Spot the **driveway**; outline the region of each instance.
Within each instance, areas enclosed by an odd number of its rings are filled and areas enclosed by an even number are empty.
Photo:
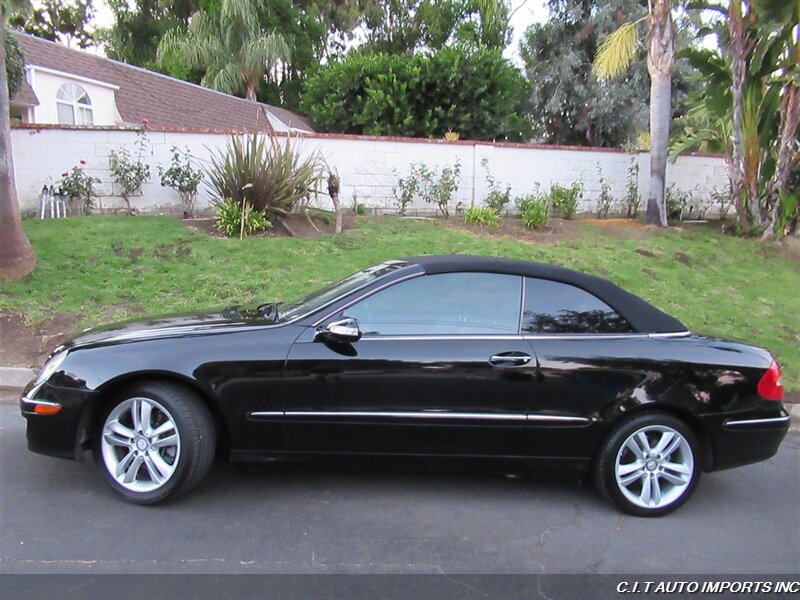
[[[241,467],[218,462],[204,483],[187,497],[161,507],[137,507],[117,500],[96,475],[92,461],[81,463],[35,455],[25,449],[24,422],[12,397],[0,398],[0,491],[1,573],[643,573],[797,573],[800,566],[800,433],[790,433],[777,456],[765,463],[704,476],[693,499],[676,514],[657,520],[626,517],[600,499],[589,485],[493,475],[413,473],[340,470],[323,466],[298,468],[285,466]]]

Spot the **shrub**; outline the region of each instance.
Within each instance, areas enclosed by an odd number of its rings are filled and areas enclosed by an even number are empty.
[[[523,222],[527,227],[538,230],[544,228],[550,222],[550,204],[548,195],[544,194],[533,194],[521,197],[518,197],[515,202],[520,212]]]
[[[263,212],[252,208],[245,202],[243,214],[243,205],[235,200],[227,198],[216,203],[215,212],[215,220],[218,229],[230,237],[248,235],[272,227],[272,223],[266,218]]]
[[[691,198],[691,192],[676,190],[674,184],[666,188],[665,193],[666,212],[669,219],[674,220],[681,220],[684,209],[687,207]]]
[[[510,200],[511,186],[507,185],[504,191],[499,184],[489,169],[488,164],[488,159],[485,158],[481,160],[481,164],[485,171],[485,179],[490,190],[490,192],[484,200],[485,204],[491,208],[496,214],[500,214]]]
[[[529,95],[529,85],[523,73],[503,56],[501,48],[486,48],[469,44],[458,44],[432,51],[410,55],[400,52],[388,54],[368,49],[350,51],[339,60],[329,60],[309,72],[302,93],[301,112],[309,117],[317,130],[366,135],[393,135],[441,139],[449,130],[459,133],[460,139],[502,140],[521,141],[530,139],[531,127],[524,107]]]
[[[569,220],[573,219],[577,211],[578,202],[583,197],[584,187],[582,182],[578,181],[567,187],[555,183],[551,185],[549,196],[550,196],[550,201],[553,211],[560,215],[565,219]]]
[[[718,206],[719,216],[720,219],[725,219],[729,211],[734,205],[733,199],[730,193],[730,190],[722,189],[714,187],[709,194],[711,201]]]
[[[449,211],[448,206],[458,188],[461,166],[458,158],[453,166],[444,166],[440,172],[430,168],[422,161],[411,163],[409,174],[405,177],[399,177],[393,190],[399,215],[405,215],[407,205],[413,201],[415,197],[419,197],[429,204],[435,204],[445,218],[449,217]]]
[[[457,191],[461,168],[459,160],[456,159],[455,165],[443,167],[441,172],[429,186],[425,195],[425,202],[435,204],[442,213],[445,218],[449,217],[448,205]]]
[[[192,166],[192,156],[188,149],[181,151],[178,147],[173,145],[171,149],[172,153],[172,160],[169,168],[165,169],[160,165],[158,165],[161,186],[173,188],[178,194],[187,212],[191,215],[194,211],[198,185],[203,177],[202,171]]]
[[[472,206],[465,211],[464,219],[465,223],[475,225],[482,227],[497,227],[499,224],[499,218],[492,208],[485,206]]]
[[[636,155],[631,153],[628,170],[626,189],[626,195],[624,199],[624,206],[627,218],[635,218],[637,217],[641,200],[638,183],[639,168]]]
[[[78,200],[81,204],[84,214],[90,214],[94,206],[94,199],[97,195],[94,189],[94,183],[100,183],[100,179],[91,176],[86,173],[83,168],[85,161],[81,160],[79,165],[74,166],[68,171],[62,174],[62,177],[58,185],[62,193],[70,198]]]
[[[267,215],[290,213],[300,200],[312,192],[323,176],[323,164],[318,152],[303,160],[292,146],[288,136],[283,144],[274,138],[255,133],[231,136],[224,150],[211,149],[210,164],[206,171],[215,200],[230,199],[240,204],[247,202],[255,209]]]
[[[150,179],[150,166],[144,162],[144,156],[149,144],[146,131],[143,127],[137,134],[137,139],[135,143],[135,156],[130,153],[127,148],[123,147],[116,150],[112,150],[109,156],[109,165],[114,182],[120,187],[120,194],[131,213],[130,197],[140,191],[143,184]]]
[[[398,212],[401,216],[405,216],[406,206],[412,202],[416,196],[426,196],[428,187],[431,181],[432,173],[424,162],[412,162],[409,167],[409,174],[405,177],[398,178],[397,183],[393,190],[398,208]]]
[[[598,178],[600,183],[600,193],[597,202],[597,216],[599,219],[603,219],[607,217],[614,203],[614,199],[611,193],[611,186],[607,179],[604,177],[600,163],[597,163]]]

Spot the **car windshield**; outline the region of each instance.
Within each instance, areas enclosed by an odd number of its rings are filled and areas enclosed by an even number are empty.
[[[289,303],[283,304],[278,307],[278,321],[285,322],[313,312],[341,296],[365,286],[379,278],[407,265],[407,263],[397,261],[383,263],[367,268],[300,299]]]

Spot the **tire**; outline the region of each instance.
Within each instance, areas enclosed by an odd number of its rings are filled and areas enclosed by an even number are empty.
[[[658,517],[676,510],[688,500],[698,485],[702,467],[702,459],[698,442],[690,428],[677,418],[661,413],[648,413],[625,421],[612,432],[602,446],[595,464],[594,479],[600,493],[612,501],[621,510],[631,515],[647,517]]]
[[[155,504],[184,494],[200,483],[210,469],[215,453],[215,431],[212,417],[208,409],[196,394],[179,385],[164,383],[140,383],[127,388],[113,398],[99,416],[93,438],[93,448],[96,465],[107,484],[126,501],[144,505]]]

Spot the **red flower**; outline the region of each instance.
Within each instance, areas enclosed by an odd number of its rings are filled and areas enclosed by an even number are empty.
[[[66,173],[65,171],[63,174],[62,172],[62,177],[67,177],[68,175],[67,171]]]
[[[141,120],[141,124],[145,126],[146,126],[149,124],[149,120],[146,118],[142,118]]]
[[[83,165],[87,164],[86,163],[86,161],[84,160],[80,160],[80,164]]]

